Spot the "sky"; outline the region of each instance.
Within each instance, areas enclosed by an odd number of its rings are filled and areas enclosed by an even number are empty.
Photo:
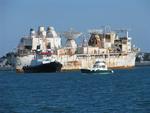
[[[0,56],[5,55],[5,53],[15,50],[21,38],[22,37],[29,34],[30,27],[37,30],[38,26],[53,26],[57,32],[62,32],[68,30],[69,28],[73,28],[77,31],[86,32],[90,29],[99,28],[102,26],[109,25],[113,29],[118,29],[122,28],[125,29],[129,29],[129,34],[132,38],[132,42],[139,48],[144,52],[150,52],[150,0],[0,0]]]

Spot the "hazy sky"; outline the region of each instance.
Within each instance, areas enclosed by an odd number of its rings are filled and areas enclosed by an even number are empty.
[[[150,0],[0,0],[0,56],[1,56],[15,48],[19,42],[20,38],[25,35],[28,35],[30,28],[34,28],[36,31],[38,26],[54,26],[57,31],[65,31],[71,27],[78,31],[86,31],[93,28],[100,28],[100,26],[109,25],[114,29],[119,28],[126,28],[130,29],[129,35],[133,38],[133,43],[143,51],[150,51]]]

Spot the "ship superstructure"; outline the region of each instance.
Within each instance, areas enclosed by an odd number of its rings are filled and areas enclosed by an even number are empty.
[[[75,39],[81,35],[83,33],[71,31],[68,31],[61,34],[67,38],[66,44],[63,48],[61,45],[61,38],[56,32],[53,27],[48,27],[46,32],[44,28],[45,27],[39,27],[39,29],[36,33],[33,29],[30,30],[30,34],[28,37],[24,37],[22,38],[18,47],[18,51],[17,64],[16,68],[19,69],[26,65],[31,65],[31,60],[34,59],[36,53],[45,54],[51,59],[52,58],[56,59],[58,61],[63,65],[62,70],[78,70],[81,68],[86,68],[91,67],[96,60],[97,59],[101,59],[105,61],[108,67],[115,68],[127,68],[135,66],[135,61],[136,49],[132,47],[132,38],[128,36],[128,31],[126,30],[120,30],[112,31],[110,30],[106,31],[106,29],[95,30],[91,30],[89,31],[90,37],[85,37],[82,44],[76,44]],[[49,55],[46,54],[50,53]]]
[[[61,47],[61,40],[60,35],[59,37],[53,27],[48,27],[46,32],[44,28],[44,27],[39,27],[38,31],[36,33],[34,29],[30,29],[30,35],[28,36],[22,37],[18,47],[18,55],[23,55],[23,56],[34,53],[34,51],[39,50],[43,52],[47,52],[48,49],[56,49]]]
[[[36,58],[37,53],[42,55],[43,57],[47,57],[56,52],[55,50],[61,47],[61,39],[59,35],[58,35],[53,27],[48,27],[46,31],[45,28],[40,26],[37,32],[33,29],[30,29],[30,33],[29,36],[22,37],[18,46],[17,52],[16,63],[16,69],[18,70],[22,70],[22,67],[25,66],[29,66],[31,65],[31,61]]]

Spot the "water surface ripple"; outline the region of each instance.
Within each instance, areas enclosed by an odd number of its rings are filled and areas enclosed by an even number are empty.
[[[57,73],[49,73],[43,74],[45,73],[35,74],[17,74],[14,72],[0,72],[0,113],[150,113],[150,67],[142,67],[140,68],[136,68],[128,70],[115,70],[115,73],[110,75],[100,75],[96,74],[92,75],[86,74],[82,74],[79,72]]]

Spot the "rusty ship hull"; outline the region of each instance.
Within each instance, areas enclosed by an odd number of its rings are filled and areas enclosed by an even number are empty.
[[[88,68],[92,66],[90,65],[94,65],[93,64],[97,59],[101,59],[105,61],[108,67],[112,69],[120,69],[131,68],[135,66],[135,57],[136,53],[131,52],[133,53],[123,54],[108,54],[110,55],[96,54],[90,55],[86,54],[82,55],[84,54],[76,54],[71,56],[69,55],[58,56],[56,55],[51,56],[51,57],[55,57],[56,60],[60,62],[61,62],[62,66],[63,65],[61,70],[64,71],[71,71],[80,70],[82,68]],[[21,71],[23,66],[26,65],[30,65],[31,61],[34,57],[34,55],[29,55],[31,56],[25,56],[17,57],[17,62],[21,63],[20,64],[16,69],[18,70],[16,71]]]

